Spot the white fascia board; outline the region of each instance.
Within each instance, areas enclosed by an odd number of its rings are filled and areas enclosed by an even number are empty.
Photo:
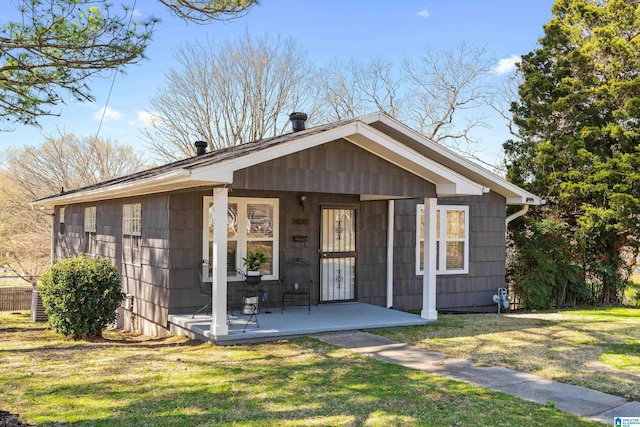
[[[225,164],[219,166],[215,164],[207,167],[197,168],[191,169],[190,181],[201,181],[219,184],[231,184],[233,181],[233,171]]]
[[[39,201],[32,202],[31,207],[46,206],[51,206],[74,203],[86,202],[124,197],[161,192],[193,185],[190,181],[189,176],[189,171],[182,169],[168,172],[168,173],[139,180],[122,183],[117,183],[110,185],[93,189],[83,190]]]
[[[398,141],[364,123],[356,123],[356,133],[346,139],[364,149],[378,156],[435,184],[438,196],[482,195],[484,187],[460,174],[428,158]]]
[[[429,149],[434,151],[441,155],[450,159],[462,167],[482,177],[492,184],[489,186],[497,193],[505,196],[507,200],[507,204],[521,204],[540,205],[545,204],[545,200],[496,175],[471,161],[461,156],[449,149],[432,141],[409,127],[386,115],[379,113],[374,113],[362,117],[361,120],[368,124],[379,121],[399,132],[403,133],[413,139],[424,145]]]
[[[546,204],[546,200],[538,198],[530,193],[526,192],[527,194],[520,196],[507,197],[505,202],[509,205],[541,205]]]

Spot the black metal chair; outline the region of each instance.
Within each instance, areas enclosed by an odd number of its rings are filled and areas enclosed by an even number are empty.
[[[205,268],[209,268],[209,273],[211,273],[211,267],[208,260],[203,259],[198,261],[197,266],[199,281],[199,285],[200,295],[206,298],[207,304],[196,311],[192,314],[192,318],[194,318],[196,314],[200,313],[211,307],[212,297],[212,286],[210,282],[204,282],[203,271]]]
[[[307,306],[309,315],[311,306],[310,302],[311,286],[312,280],[310,276],[310,262],[302,258],[292,258],[286,262],[282,281],[283,285],[282,292],[282,300],[281,313],[283,313],[287,303],[294,303],[298,305],[303,302]]]

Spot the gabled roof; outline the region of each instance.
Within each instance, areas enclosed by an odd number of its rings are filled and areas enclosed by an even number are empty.
[[[332,123],[215,151],[82,188],[53,195],[34,201],[33,206],[48,206],[101,200],[162,192],[197,186],[229,184],[233,183],[233,172],[248,167],[340,139],[344,139],[434,184],[439,196],[479,195],[492,190],[506,197],[508,204],[539,204],[543,203],[538,197],[514,185],[424,137],[394,119],[380,113],[376,113]]]
[[[545,204],[544,200],[482,167],[475,163],[459,155],[446,147],[436,143],[396,120],[382,113],[373,113],[359,118],[364,122],[396,139],[417,151],[447,167],[452,169],[481,184],[491,188],[495,192],[507,198],[507,204],[513,204],[518,205],[522,204],[535,205]]]

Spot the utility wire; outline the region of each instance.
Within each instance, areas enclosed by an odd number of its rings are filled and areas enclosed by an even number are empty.
[[[95,139],[98,139],[99,134],[105,117],[108,106],[115,82],[117,75],[119,65],[115,67],[113,78],[111,82],[107,97],[100,120],[95,136]],[[133,17],[137,1],[138,0],[134,0],[133,5],[131,9],[131,14],[127,26],[127,33],[129,29],[133,18]]]

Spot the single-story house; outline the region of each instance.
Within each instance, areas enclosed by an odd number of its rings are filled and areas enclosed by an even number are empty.
[[[203,281],[212,287],[212,336],[228,335],[227,317],[228,285],[239,278],[236,272],[247,255],[260,250],[270,260],[261,268],[268,302],[278,307],[280,283],[287,260],[301,257],[309,262],[312,282],[311,305],[355,301],[403,310],[420,310],[422,318],[436,320],[438,311],[495,311],[492,297],[505,283],[505,240],[508,205],[523,205],[523,209],[543,203],[541,199],[425,137],[385,114],[377,113],[305,129],[306,114],[293,113],[293,132],[208,153],[201,145],[197,156],[76,190],[66,191],[35,201],[34,206],[53,207],[52,258],[57,259],[82,253],[111,259],[121,272],[123,291],[131,296],[126,301],[129,322],[125,327],[154,335],[168,334],[168,315],[193,312],[204,305],[199,284]]]

